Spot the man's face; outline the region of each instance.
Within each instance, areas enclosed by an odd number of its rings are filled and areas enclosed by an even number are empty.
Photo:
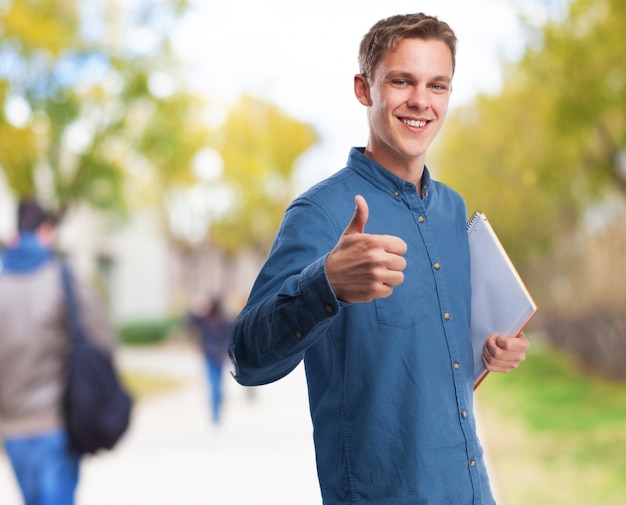
[[[445,43],[437,40],[405,39],[393,50],[388,51],[376,66],[369,83],[355,79],[355,91],[360,102],[368,106],[368,114],[370,133],[368,148],[373,158],[388,169],[423,166],[427,149],[441,129],[448,108],[453,70],[451,52]]]

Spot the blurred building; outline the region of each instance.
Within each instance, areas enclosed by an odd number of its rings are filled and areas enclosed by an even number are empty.
[[[193,247],[183,246],[169,240],[163,231],[160,212],[154,211],[135,212],[128,221],[114,227],[101,215],[85,207],[72,210],[64,219],[58,231],[58,247],[67,257],[79,276],[94,285],[108,301],[112,317],[118,323],[158,320],[184,313],[199,293],[219,294],[223,296],[230,312],[237,312],[245,301],[259,266],[259,260],[253,256],[241,255],[237,258],[225,258],[206,243]],[[16,201],[0,182],[0,243],[6,242],[14,234]]]

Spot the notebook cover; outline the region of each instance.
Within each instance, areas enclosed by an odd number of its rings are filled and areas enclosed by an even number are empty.
[[[474,358],[474,386],[477,387],[487,373],[482,360],[484,342],[493,333],[508,337],[515,337],[524,329],[537,310],[536,305],[486,217],[483,213],[476,212],[467,224],[470,251],[472,296],[471,301],[471,335]]]

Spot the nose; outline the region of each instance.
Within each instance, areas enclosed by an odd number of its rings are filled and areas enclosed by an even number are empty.
[[[416,108],[418,110],[427,110],[430,106],[430,100],[429,96],[428,91],[425,86],[416,86],[410,96],[407,102],[407,105],[412,108]]]

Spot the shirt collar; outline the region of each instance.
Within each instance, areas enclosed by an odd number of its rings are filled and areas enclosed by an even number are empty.
[[[363,177],[384,191],[396,195],[405,192],[415,193],[417,189],[415,185],[397,176],[364,154],[365,147],[353,147],[349,154],[347,165],[358,173]],[[425,164],[421,180],[422,190],[422,194],[426,195],[431,185],[431,179],[429,171]]]
[[[51,249],[41,244],[35,233],[31,232],[22,232],[19,237],[19,241],[11,246],[6,248],[3,253],[1,259],[2,270],[15,273],[26,273],[34,271],[49,261],[53,258],[53,253]]]

